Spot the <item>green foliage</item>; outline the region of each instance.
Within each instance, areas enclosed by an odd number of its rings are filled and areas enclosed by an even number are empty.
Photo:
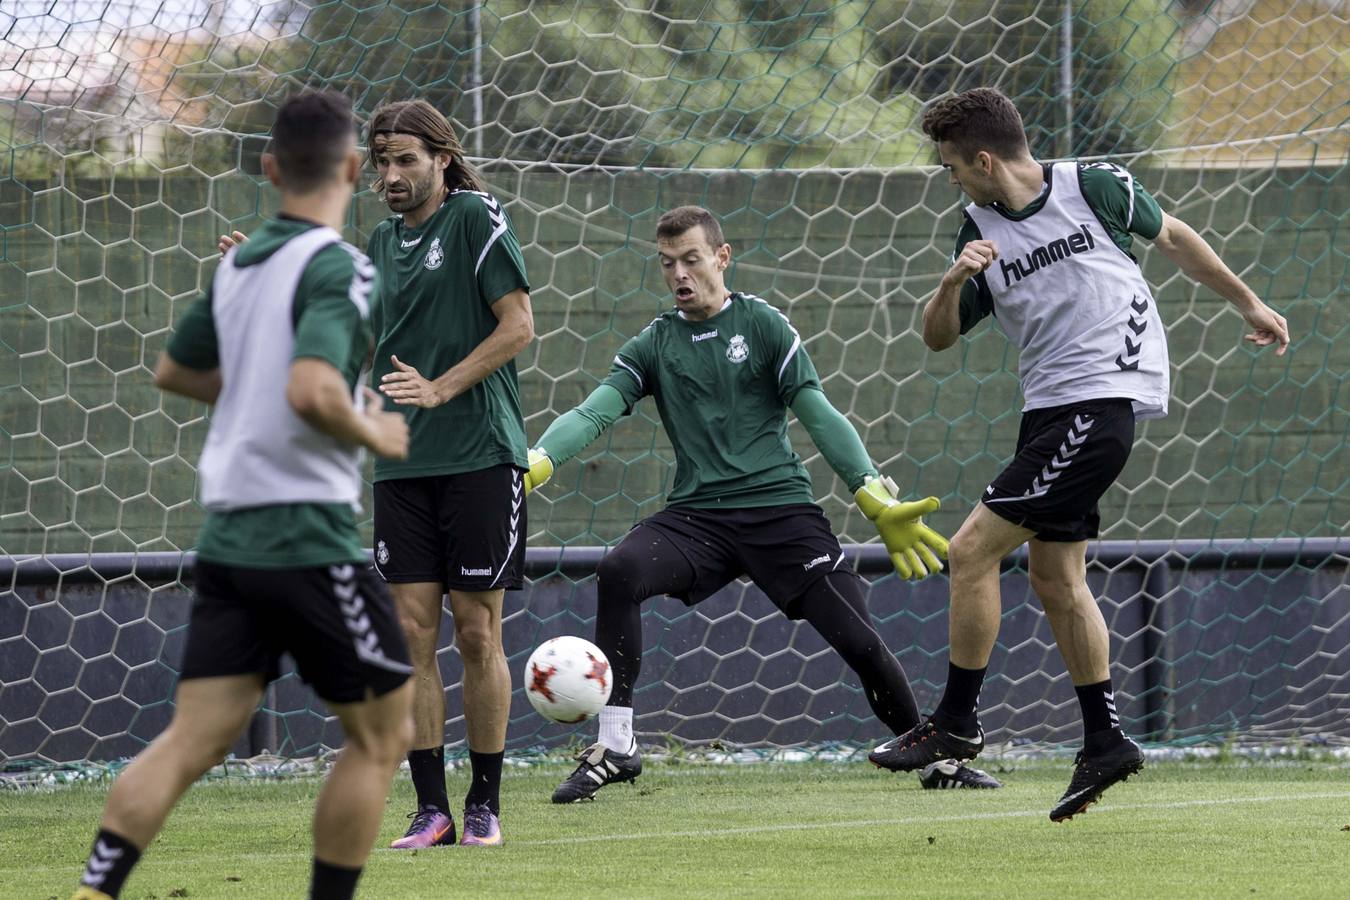
[[[1175,62],[1176,22],[1170,17],[1168,0],[1077,0],[1071,2],[1073,39],[1072,66],[1073,138],[1071,146],[1062,139],[1067,136],[1061,65],[1065,48],[1061,26],[1066,0],[914,0],[890,28],[879,28],[882,56],[894,60],[887,73],[894,89],[909,92],[921,101],[979,86],[996,86],[1015,100],[1026,123],[1033,154],[1041,158],[1131,153],[1151,146],[1165,123]]]

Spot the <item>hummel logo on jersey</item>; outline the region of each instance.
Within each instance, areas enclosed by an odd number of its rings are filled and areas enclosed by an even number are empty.
[[[1001,270],[1005,280],[1005,287],[1030,276],[1041,269],[1075,254],[1087,252],[1095,248],[1095,244],[1090,227],[1086,224],[1081,224],[1078,231],[1071,233],[1044,246],[1036,248],[1023,259],[1014,259],[1010,261],[1000,260]]]
[[[817,557],[804,565],[804,570],[807,571],[822,563],[828,562],[832,559],[828,554]]]
[[[740,364],[748,359],[749,351],[745,338],[741,335],[735,335],[730,340],[726,354],[726,358],[734,364]]]
[[[468,576],[487,576],[492,575],[494,571],[492,567],[478,568],[472,568],[461,566],[461,575]]]
[[[401,249],[406,249],[419,245],[423,236],[420,236],[411,240],[405,240],[401,241],[400,246]]]
[[[444,258],[444,254],[441,248],[439,238],[434,238],[425,256],[423,266],[428,270],[433,270],[437,269],[442,265]]]
[[[718,333],[717,329],[713,331],[694,335],[692,337],[692,342],[696,343],[716,337]]]

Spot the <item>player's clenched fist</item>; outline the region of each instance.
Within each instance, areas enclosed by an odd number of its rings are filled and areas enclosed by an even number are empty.
[[[980,239],[970,241],[966,243],[947,274],[946,278],[959,284],[987,269],[998,256],[998,249],[993,241]]]

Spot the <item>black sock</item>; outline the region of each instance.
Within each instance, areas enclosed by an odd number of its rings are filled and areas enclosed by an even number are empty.
[[[501,775],[505,751],[494,753],[480,753],[470,750],[471,782],[465,801],[465,805],[487,805],[494,815],[499,815],[499,798]]]
[[[1082,712],[1085,736],[1112,729],[1119,729],[1120,723],[1116,710],[1110,678],[1105,681],[1088,685],[1076,685],[1075,690]]]
[[[121,890],[123,883],[141,856],[141,851],[124,838],[105,829],[99,829],[80,883],[116,898]]]
[[[945,727],[963,736],[974,736],[977,725],[976,711],[980,692],[988,666],[977,669],[966,669],[949,662],[949,674],[944,694],[934,714],[934,718]]]
[[[316,857],[313,862],[310,896],[311,900],[349,900],[354,896],[357,883],[363,871],[361,867],[352,869],[324,862]]]
[[[446,784],[443,746],[425,749],[413,750],[408,753],[408,759],[419,808],[431,806],[449,815],[449,807]]]

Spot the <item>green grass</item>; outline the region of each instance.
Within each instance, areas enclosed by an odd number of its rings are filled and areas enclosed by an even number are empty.
[[[594,803],[563,807],[550,805],[548,794],[567,770],[561,763],[508,771],[503,786],[505,847],[486,849],[441,848],[416,853],[379,850],[372,855],[361,884],[369,898],[467,897],[804,897],[873,896],[1027,898],[1066,897],[1345,897],[1350,837],[1350,768],[1334,762],[1244,763],[1152,763],[1143,775],[1113,789],[1087,814],[1055,826],[1046,814],[1067,783],[1068,761],[1027,762],[1000,774],[1008,787],[996,792],[921,791],[914,776],[889,776],[863,764],[775,763],[732,765],[653,762],[636,786],[612,786]],[[309,820],[317,781],[234,781],[201,784],[188,793],[127,884],[123,898],[268,898],[305,896],[309,863]],[[78,786],[54,791],[0,793],[0,898],[65,898],[74,889],[107,790]],[[379,845],[401,833],[412,798],[406,774],[397,779]],[[451,773],[451,797],[464,788],[462,773]]]

